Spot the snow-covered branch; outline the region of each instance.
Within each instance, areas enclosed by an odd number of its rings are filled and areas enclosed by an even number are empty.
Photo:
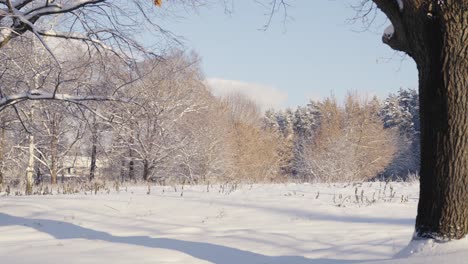
[[[25,33],[28,31],[36,32],[41,29],[35,24],[42,16],[55,15],[69,13],[87,6],[96,5],[100,3],[106,2],[106,0],[74,0],[66,1],[63,5],[62,2],[53,3],[49,3],[49,1],[29,0],[23,0],[12,2],[9,0],[5,0],[0,2],[7,7],[0,10],[0,21],[10,17],[11,22],[7,22],[4,24],[10,24],[9,26],[3,25],[5,30],[0,31],[0,47],[3,47],[8,41]]]
[[[406,29],[404,25],[405,2],[407,2],[403,0],[372,0],[383,13],[390,19],[391,25],[386,28],[382,37],[382,41],[393,49],[404,52],[409,53],[409,49],[408,44],[406,40]]]
[[[96,5],[100,3],[106,2],[108,0],[71,0],[73,1],[68,1],[64,4],[56,3],[49,4],[48,1],[45,1],[44,5],[34,8],[26,12],[24,17],[29,20],[33,21],[43,16],[50,15],[67,13],[71,13],[71,12],[89,5]]]
[[[117,101],[126,102],[127,100],[119,98],[106,96],[97,96],[91,95],[79,96],[67,94],[63,94],[57,93],[56,94],[43,91],[39,90],[32,90],[30,91],[16,94],[4,97],[0,99],[0,111],[1,111],[8,107],[27,100],[53,100],[64,101],[73,103],[77,103],[85,101]]]
[[[133,52],[153,55],[136,42],[129,32],[136,32],[147,24],[154,27],[155,31],[175,40],[171,33],[164,30],[151,21],[151,1],[143,0],[118,1],[104,0],[60,0],[55,1],[33,0],[0,0],[0,48],[2,48],[12,40],[29,32],[33,33],[42,43],[45,48],[49,49],[48,44],[42,40],[43,36],[82,41],[97,50],[105,50],[110,51],[122,58],[142,57]],[[57,27],[61,28],[61,33],[53,29]],[[50,18],[55,21],[53,25],[49,23]],[[119,6],[125,4],[127,6]]]
[[[59,38],[63,39],[72,40],[84,41],[82,42],[88,43],[88,42],[98,46],[105,50],[112,52],[115,55],[120,58],[122,58],[122,55],[116,51],[111,47],[107,45],[102,41],[98,39],[82,34],[70,32],[69,33],[63,32],[59,32],[51,30],[47,30],[49,31],[38,31],[37,33],[42,36]]]

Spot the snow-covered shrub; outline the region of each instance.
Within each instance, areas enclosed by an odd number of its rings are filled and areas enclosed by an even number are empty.
[[[232,157],[232,176],[228,179],[232,181],[251,182],[269,182],[282,180],[282,169],[284,162],[284,156],[282,151],[287,147],[284,138],[278,131],[267,126],[262,125],[262,117],[257,105],[245,96],[238,94],[228,96],[224,101],[230,113],[229,118],[229,133],[227,136]]]
[[[334,98],[328,98],[321,105],[321,125],[312,143],[304,147],[304,155],[305,165],[311,180],[315,181],[336,182],[359,181],[368,180],[377,176],[385,169],[392,159],[396,150],[394,145],[395,135],[391,130],[385,130],[378,115],[379,103],[377,99],[369,101],[359,99],[358,95],[350,94],[347,98],[344,107],[339,106]]]
[[[391,94],[385,99],[383,107],[380,111],[380,115],[384,123],[385,129],[392,129],[397,131],[399,136],[396,141],[397,151],[392,161],[384,172],[384,176],[388,178],[395,178],[404,177],[411,173],[415,173],[419,170],[420,158],[420,134],[419,105],[418,94],[416,90],[412,89],[400,89],[397,94]]]

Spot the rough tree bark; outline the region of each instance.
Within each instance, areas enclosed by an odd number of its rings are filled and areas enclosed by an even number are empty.
[[[443,240],[460,239],[468,235],[468,0],[406,0],[402,1],[384,0],[372,0],[385,13],[392,23],[394,31],[388,29],[382,40],[395,50],[403,51],[415,60],[419,73],[419,86],[421,125],[421,149],[420,194],[415,230],[415,238],[433,238]]]
[[[93,124],[92,122],[93,127],[91,127],[91,137],[92,141],[91,158],[90,170],[89,179],[91,182],[95,177],[97,155],[98,132],[97,129],[96,117],[94,114],[93,116]]]

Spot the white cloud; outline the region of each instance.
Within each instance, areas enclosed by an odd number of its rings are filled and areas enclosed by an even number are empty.
[[[271,86],[254,83],[251,83],[234,80],[228,80],[217,78],[208,78],[206,81],[208,85],[211,89],[213,94],[220,97],[227,95],[234,92],[239,92],[247,96],[251,99],[258,103],[262,110],[265,110],[271,108],[279,108],[283,107],[288,97],[287,93],[281,91]]]

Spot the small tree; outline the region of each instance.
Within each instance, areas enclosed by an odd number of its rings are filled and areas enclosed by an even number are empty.
[[[72,105],[54,104],[47,104],[42,103],[37,104],[36,117],[34,121],[36,124],[34,129],[36,142],[35,146],[36,150],[35,158],[39,161],[50,175],[52,184],[56,184],[59,175],[65,173],[67,169],[71,169],[73,161],[79,153],[76,148],[83,137],[85,127],[85,123],[73,116],[73,112],[77,111],[76,106]]]
[[[312,144],[306,146],[304,152],[304,162],[309,173],[314,180],[327,182],[332,181],[346,182],[367,180],[375,177],[384,170],[391,160],[395,149],[392,143],[394,138],[391,131],[385,130],[377,114],[379,106],[377,101],[359,101],[357,95],[348,95],[344,108],[339,106],[334,98],[328,98],[320,105],[321,124]]]
[[[222,100],[228,109],[229,119],[229,127],[231,131],[229,135],[234,164],[234,179],[254,182],[273,181],[281,179],[282,173],[280,169],[283,165],[283,160],[280,154],[282,137],[273,130],[262,128],[261,114],[257,104],[245,96],[239,93],[232,93]]]

